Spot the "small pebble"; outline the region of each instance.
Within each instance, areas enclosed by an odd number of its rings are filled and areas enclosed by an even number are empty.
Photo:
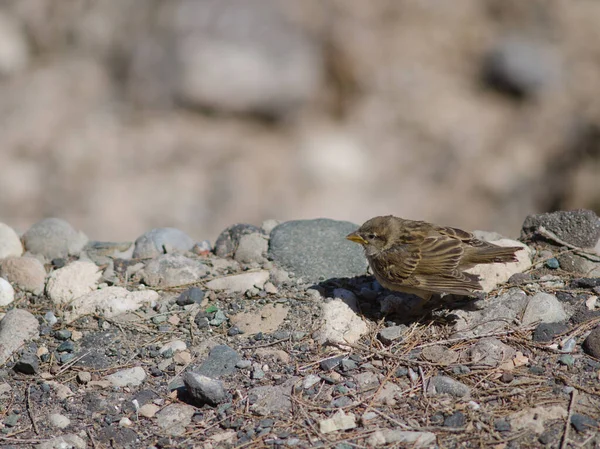
[[[513,381],[514,377],[514,375],[513,374],[508,372],[504,372],[501,376],[500,378],[501,382],[505,383],[509,383]]]
[[[545,264],[548,268],[552,269],[556,269],[560,268],[560,266],[559,262],[556,258],[552,258],[548,260],[547,260]]]
[[[574,357],[570,355],[566,354],[559,356],[558,363],[569,367],[570,367],[574,365],[575,361]]]
[[[58,322],[58,320],[54,314],[53,312],[49,311],[44,316],[45,321],[49,324],[48,325],[52,326]]]

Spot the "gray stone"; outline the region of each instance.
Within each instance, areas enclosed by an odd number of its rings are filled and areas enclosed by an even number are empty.
[[[598,421],[592,418],[585,415],[575,413],[571,417],[571,423],[575,429],[579,432],[586,432],[592,430],[597,430],[599,424]]]
[[[0,223],[0,259],[12,256],[18,257],[23,254],[23,247],[20,239],[16,232],[10,227],[4,223]]]
[[[408,329],[406,325],[399,325],[387,327],[381,330],[378,335],[379,338],[384,344],[389,345],[395,342],[401,341],[405,332]]]
[[[448,394],[455,397],[464,397],[470,395],[470,388],[466,385],[447,376],[440,375],[430,378],[427,384],[427,390],[430,395],[444,394]]]
[[[36,449],[63,449],[67,448],[72,449],[86,449],[87,446],[86,441],[79,436],[75,434],[68,434],[46,440],[36,445]]]
[[[69,426],[71,422],[70,422],[69,418],[61,414],[55,413],[53,413],[48,416],[48,420],[50,424],[54,427],[59,429],[63,429]]]
[[[392,429],[381,429],[383,430],[378,430],[371,434],[367,440],[367,447],[378,447],[388,445],[415,448],[429,448],[436,447],[436,434],[431,432],[411,431]]]
[[[261,416],[269,416],[280,417],[291,413],[292,403],[290,399],[293,387],[299,379],[298,377],[292,377],[282,384],[275,386],[262,386],[253,388],[248,391],[248,395],[251,405],[250,410]]]
[[[203,375],[189,371],[183,374],[183,380],[187,390],[190,395],[199,405],[208,404],[214,406],[226,401],[228,398],[228,393],[221,381],[210,378]]]
[[[121,370],[107,376],[106,375],[106,379],[114,386],[119,387],[134,386],[138,386],[142,384],[146,378],[146,374],[143,368],[138,366],[132,368]]]
[[[176,14],[176,26],[175,51],[165,57],[175,57],[171,65],[179,69],[175,82],[175,95],[185,104],[203,109],[208,108],[227,113],[250,113],[277,117],[294,110],[317,95],[324,77],[324,63],[320,41],[313,39],[297,23],[287,19],[279,2],[270,0],[246,0],[241,3],[230,0],[221,0],[217,2],[187,0],[178,3]]]
[[[134,248],[134,244],[131,242],[117,242],[95,241],[89,241],[86,245],[83,250],[89,259],[98,265],[103,265],[109,263],[113,259],[119,258],[124,259],[130,259],[132,256]]]
[[[211,290],[223,290],[242,293],[255,287],[262,288],[269,278],[270,273],[265,270],[261,270],[262,271],[247,272],[239,274],[217,278],[210,281],[206,284],[206,287]]]
[[[551,341],[557,335],[567,331],[569,327],[564,323],[557,322],[553,323],[540,323],[536,328],[533,334],[533,342],[547,342]]]
[[[496,367],[505,362],[512,360],[517,353],[514,349],[495,338],[485,338],[477,341],[470,349],[470,357],[473,364],[479,366],[483,366]]]
[[[23,236],[23,242],[26,250],[34,254],[41,254],[49,260],[57,258],[65,258],[70,255],[75,255],[79,254],[86,244],[88,240],[86,236],[82,233],[75,231],[71,225],[65,221],[57,218],[47,218],[33,225]]]
[[[245,264],[264,262],[266,254],[268,250],[268,240],[265,235],[258,233],[250,233],[252,234],[241,235],[238,246],[235,252],[234,259],[239,262]]]
[[[520,317],[527,303],[527,296],[521,289],[513,288],[506,293],[500,296],[495,296],[485,300],[485,306],[480,310],[455,310],[454,313],[457,317],[455,328],[456,334],[453,336],[462,337],[468,337],[482,335],[502,330],[515,320],[515,318]]]
[[[544,42],[529,39],[522,36],[509,36],[499,41],[496,47],[492,49],[484,60],[483,70],[484,80],[493,87],[501,91],[516,97],[526,97],[537,93],[541,90],[557,84],[561,77],[562,67],[558,53]]]
[[[191,420],[195,412],[195,408],[189,405],[177,403],[164,407],[161,411],[156,414],[156,423],[167,435],[178,436],[185,434],[186,426],[191,423]]]
[[[600,238],[600,218],[591,210],[583,210],[565,211],[559,211],[550,213],[531,215],[526,218],[522,227],[521,238],[528,239],[534,238],[537,234],[537,230],[541,226],[557,235],[562,240],[578,247],[587,248],[593,248],[598,242]]]
[[[45,268],[41,262],[32,257],[10,257],[0,260],[0,276],[7,280],[14,286],[37,295],[43,292],[46,274]]]
[[[154,258],[162,254],[174,252],[184,252],[189,251],[193,248],[195,241],[185,233],[179,229],[166,227],[167,228],[155,228],[136,239],[133,254],[133,258]]]
[[[569,318],[561,302],[554,295],[541,292],[529,299],[521,322],[525,325],[532,324],[539,321],[539,322],[550,323],[563,321]]]
[[[193,287],[187,290],[186,290],[180,294],[176,301],[177,305],[183,306],[193,304],[195,303],[199,304],[203,301],[205,294],[203,290],[197,287]]]
[[[237,352],[228,346],[224,345],[219,345],[212,348],[207,358],[195,372],[199,374],[214,379],[218,379],[223,376],[231,374],[236,371],[236,365],[242,358]]]
[[[4,365],[8,359],[16,351],[29,341],[39,336],[39,324],[36,318],[29,312],[23,309],[12,309],[6,313],[4,317],[0,322],[0,366]]]
[[[566,253],[557,257],[561,269],[568,272],[593,278],[596,277],[600,277],[600,263],[592,261],[584,257],[571,253]]]
[[[214,250],[217,256],[223,258],[233,257],[237,250],[241,239],[243,236],[253,234],[262,234],[266,235],[261,229],[253,225],[247,224],[236,224],[231,226],[230,226],[220,233],[216,241]]]
[[[317,282],[332,278],[340,278],[364,275],[367,269],[367,261],[360,246],[347,240],[345,236],[356,230],[358,226],[352,223],[327,219],[315,219],[284,222],[273,229],[270,238],[269,256],[274,262],[290,272],[308,282]]]
[[[144,273],[143,280],[148,286],[164,288],[181,286],[194,283],[208,274],[208,269],[201,261],[188,258],[180,254],[164,254],[147,263],[144,269]]]

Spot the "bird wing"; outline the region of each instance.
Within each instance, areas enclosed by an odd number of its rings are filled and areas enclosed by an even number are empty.
[[[468,294],[470,290],[480,290],[479,277],[459,271],[458,267],[464,251],[460,239],[440,233],[436,236],[423,238],[418,244],[399,244],[378,254],[371,259],[371,265],[375,273],[392,283],[399,286],[416,287],[424,290],[441,293]]]

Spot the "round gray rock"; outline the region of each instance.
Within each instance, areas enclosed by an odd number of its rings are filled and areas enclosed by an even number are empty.
[[[187,390],[195,401],[200,404],[207,404],[215,406],[227,400],[228,396],[227,391],[221,381],[213,379],[203,375],[187,371],[183,376],[183,380]]]
[[[346,240],[345,236],[356,230],[358,226],[349,222],[326,219],[308,220],[288,221],[277,226],[271,231],[269,254],[271,259],[286,270],[309,282],[317,282],[332,278],[352,277],[365,274],[368,265],[361,246]]]
[[[593,211],[581,209],[572,211],[560,211],[549,213],[531,215],[526,218],[522,227],[522,231],[521,235],[522,239],[529,239],[537,235],[538,228],[541,226],[557,235],[559,238],[573,245],[584,248],[592,248],[597,244],[600,238],[600,219]]]
[[[233,257],[237,250],[243,236],[254,234],[264,234],[261,229],[253,225],[241,223],[230,226],[223,231],[221,233],[216,240],[214,249],[217,256],[222,258]]]
[[[37,295],[41,293],[44,289],[46,273],[45,269],[41,262],[32,257],[9,257],[4,259],[0,260],[0,276],[19,288]]]
[[[191,237],[179,229],[166,227],[167,228],[155,228],[139,237],[135,242],[135,247],[133,253],[133,258],[140,258],[145,259],[150,258],[154,258],[162,254],[177,251],[182,252],[191,250],[195,243]]]
[[[589,355],[596,358],[600,358],[600,326],[596,326],[590,333],[583,342],[582,347],[585,352]]]
[[[57,258],[64,258],[70,255],[76,255],[80,253],[88,240],[84,234],[76,231],[70,224],[63,220],[56,218],[48,218],[35,223],[23,236],[23,242],[26,250],[34,254],[41,254],[49,260]]]
[[[179,254],[165,254],[149,262],[144,269],[144,282],[153,287],[163,287],[161,288],[181,286],[196,282],[201,278],[207,275],[208,269],[202,262],[188,258]]]

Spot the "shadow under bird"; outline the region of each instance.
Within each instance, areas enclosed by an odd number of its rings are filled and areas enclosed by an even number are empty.
[[[390,215],[375,217],[367,221],[356,231],[350,234],[346,238],[363,246],[370,266],[378,282],[387,289],[416,295],[427,301],[434,294],[448,294],[473,296],[482,291],[479,276],[464,271],[481,264],[517,262],[515,253],[523,247],[502,247],[477,239],[472,233],[455,228],[440,226],[422,221],[407,220]]]

